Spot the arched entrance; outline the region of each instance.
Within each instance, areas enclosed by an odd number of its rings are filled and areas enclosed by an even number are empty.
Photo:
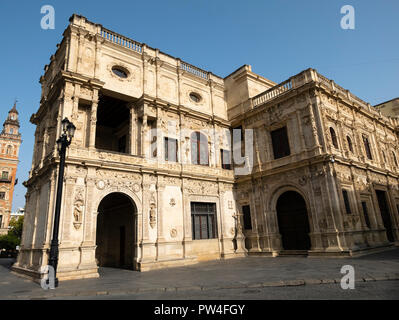
[[[298,193],[294,191],[287,191],[280,196],[277,202],[276,207],[277,212],[279,229],[282,239],[282,245],[284,250],[309,250],[311,246],[309,234],[310,231],[306,204],[302,196]]]
[[[133,265],[135,242],[135,220],[136,207],[133,201],[127,196],[121,193],[111,193],[103,198],[98,207],[96,245],[97,243],[96,258],[99,266],[108,267],[128,268],[132,269]]]

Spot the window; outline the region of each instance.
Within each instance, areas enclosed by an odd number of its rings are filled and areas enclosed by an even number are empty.
[[[382,150],[383,160],[385,164],[386,162],[386,156],[384,151]]]
[[[243,214],[244,226],[244,230],[252,230],[251,216],[250,207],[249,205],[246,205],[242,207]]]
[[[243,126],[239,126],[233,129],[233,136],[232,134],[233,141],[232,146],[233,144],[234,150],[239,147],[234,144],[234,143],[238,144],[238,143],[240,144],[241,156],[242,157],[246,156],[245,155],[245,142],[244,131],[242,127]],[[239,141],[237,138],[237,134],[239,137]],[[236,138],[233,137],[235,137],[236,135]]]
[[[164,145],[165,161],[178,162],[178,144],[177,139],[176,139],[165,137],[164,141]]]
[[[11,155],[12,153],[12,148],[13,147],[9,146],[8,145],[6,153],[7,155]]]
[[[343,197],[346,211],[347,214],[351,214],[351,210],[349,200],[348,194],[347,190],[342,190]]]
[[[232,169],[231,164],[231,157],[230,152],[229,150],[225,150],[221,149],[221,158],[222,168],[227,170],[231,170]]]
[[[282,128],[275,130],[271,132],[272,143],[273,147],[274,159],[278,159],[290,155],[290,150],[287,132],[287,128],[286,127],[282,127]]]
[[[0,228],[2,228],[2,220],[3,216],[1,214],[0,216]]]
[[[14,129],[12,128],[10,128],[10,134],[13,134],[14,133]]]
[[[10,174],[6,171],[3,171],[2,174],[2,178],[3,180],[7,180],[9,175]]]
[[[338,149],[338,144],[337,137],[335,131],[331,126],[330,129],[330,133],[332,141],[332,143],[334,147],[334,148]]]
[[[366,224],[369,229],[370,227],[370,222],[368,214],[367,205],[365,201],[363,201],[361,202],[363,211]]]
[[[0,200],[4,200],[5,198],[5,192],[0,192]]]
[[[208,151],[208,141],[205,135],[199,132],[195,132],[191,134],[191,154],[192,164],[195,164],[204,165],[208,166],[209,162]]]
[[[191,206],[192,224],[193,240],[210,239],[217,238],[216,211],[216,203],[206,203],[192,202]]]
[[[351,139],[348,135],[347,138],[348,147],[351,153],[352,152],[353,154],[353,147]]]
[[[189,95],[190,99],[196,103],[199,103],[202,99],[200,95],[194,92],[191,92]]]
[[[393,151],[392,150],[392,154],[395,166],[396,166],[397,168],[398,164],[395,152]]]
[[[128,73],[120,67],[115,66],[113,67],[112,68],[112,72],[116,75],[121,78],[125,78],[124,79],[128,77]]]
[[[364,135],[363,136],[363,140],[366,153],[368,159],[372,160],[372,157],[371,150],[368,138]]]

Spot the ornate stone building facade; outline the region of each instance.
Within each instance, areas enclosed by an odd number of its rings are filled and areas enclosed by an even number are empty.
[[[399,198],[398,137],[399,120],[383,116],[369,105],[310,68],[279,85],[252,72],[250,66],[243,66],[225,78],[221,78],[145,45],[115,33],[74,14],[41,80],[42,96],[39,110],[30,119],[37,126],[32,169],[27,183],[25,222],[20,253],[13,270],[39,278],[41,267],[47,265],[52,228],[59,158],[55,146],[60,133],[60,121],[67,116],[78,128],[67,154],[64,193],[61,217],[58,274],[60,280],[98,276],[98,266],[118,266],[142,270],[194,263],[202,260],[239,257],[249,254],[276,255],[287,253],[349,256],[361,252],[398,243]],[[231,143],[232,129],[242,129],[239,143]],[[240,160],[248,170],[240,171]]]
[[[18,164],[19,148],[22,141],[19,131],[19,127],[18,112],[16,108],[16,104],[14,104],[13,108],[9,111],[8,116],[3,125],[3,129],[0,135],[0,235],[8,233],[8,227],[11,215],[13,195],[17,168]]]

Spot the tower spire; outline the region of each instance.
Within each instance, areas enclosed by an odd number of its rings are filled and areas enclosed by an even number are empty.
[[[9,112],[9,113],[13,112],[17,114],[18,114],[18,112],[16,108],[16,105],[18,101],[16,97],[14,103],[14,104],[12,108]]]

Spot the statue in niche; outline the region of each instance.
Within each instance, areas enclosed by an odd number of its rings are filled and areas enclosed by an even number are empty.
[[[73,222],[75,229],[79,229],[82,223],[83,204],[83,201],[81,200],[77,200],[74,205],[74,210],[73,214],[74,218],[74,222]]]
[[[73,221],[74,226],[77,231],[80,227],[82,223],[82,218],[84,202],[83,197],[83,189],[79,189],[75,197],[73,213],[74,220]]]

